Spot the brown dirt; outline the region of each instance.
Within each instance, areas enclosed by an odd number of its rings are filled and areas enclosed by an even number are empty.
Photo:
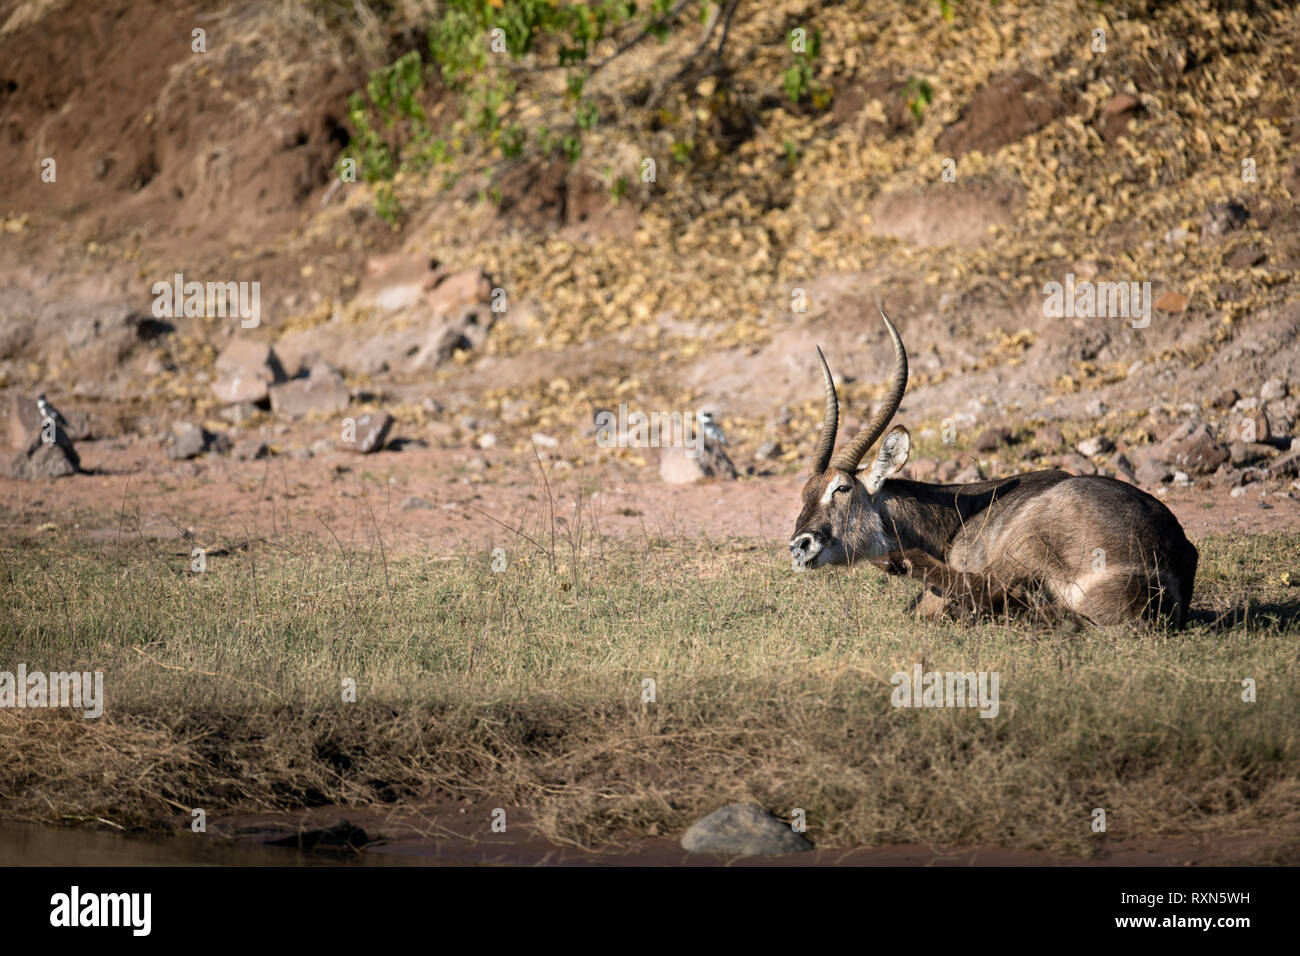
[[[413,448],[364,456],[337,452],[306,460],[283,457],[242,463],[215,455],[191,462],[162,461],[151,445],[104,441],[78,443],[85,473],[46,486],[0,478],[10,528],[32,530],[51,523],[66,528],[75,520],[77,533],[97,542],[140,534],[158,540],[227,541],[295,534],[327,540],[330,532],[369,540],[372,510],[387,546],[397,551],[445,554],[458,549],[484,550],[515,539],[511,529],[534,531],[548,521],[547,493],[536,464],[522,464],[523,454]],[[663,486],[649,467],[611,465],[547,474],[557,514],[564,524],[596,521],[601,532],[623,539],[695,537],[756,539],[774,545],[787,539],[798,513],[802,474],[680,486]],[[1255,492],[1233,499],[1227,489],[1172,488],[1164,498],[1194,541],[1209,533],[1282,531],[1300,529],[1300,500]],[[466,466],[476,457],[492,461],[487,472],[469,471]],[[407,497],[421,498],[429,507],[401,508]]]

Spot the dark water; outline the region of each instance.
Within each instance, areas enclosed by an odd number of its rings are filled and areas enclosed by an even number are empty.
[[[397,854],[327,850],[307,852],[292,848],[239,844],[199,834],[168,836],[124,834],[112,831],[0,822],[0,866],[304,866],[431,865],[439,861]]]

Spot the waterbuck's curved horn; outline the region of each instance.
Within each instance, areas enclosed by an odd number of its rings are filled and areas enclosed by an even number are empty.
[[[881,407],[870,423],[830,461],[830,467],[852,473],[870,448],[885,430],[899,407],[906,387],[908,372],[907,356],[900,336],[886,315],[880,311],[893,344],[895,359],[891,387]]]
[[[825,408],[823,428],[813,457],[812,474],[819,475],[825,471],[833,452],[838,428],[838,401],[831,374],[821,349],[817,346],[817,353],[823,372],[825,392]]]

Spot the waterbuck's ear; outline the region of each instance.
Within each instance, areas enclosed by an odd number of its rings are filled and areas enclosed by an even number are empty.
[[[905,466],[910,453],[910,434],[904,426],[895,426],[886,436],[881,443],[878,454],[865,478],[864,484],[868,493],[875,494],[885,480],[893,476]]]

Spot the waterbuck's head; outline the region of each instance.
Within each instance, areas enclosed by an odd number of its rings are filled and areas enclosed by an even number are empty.
[[[895,427],[885,438],[871,467],[859,475],[858,467],[866,453],[885,430],[901,402],[907,382],[908,367],[905,349],[897,331],[882,311],[883,318],[894,349],[895,361],[891,386],[880,409],[868,425],[833,457],[838,425],[838,401],[831,373],[819,347],[817,351],[823,372],[826,406],[822,431],[815,450],[810,477],[802,492],[803,507],[789,545],[795,570],[875,558],[892,548],[880,511],[882,485],[905,465],[910,451],[910,435],[904,427]]]

